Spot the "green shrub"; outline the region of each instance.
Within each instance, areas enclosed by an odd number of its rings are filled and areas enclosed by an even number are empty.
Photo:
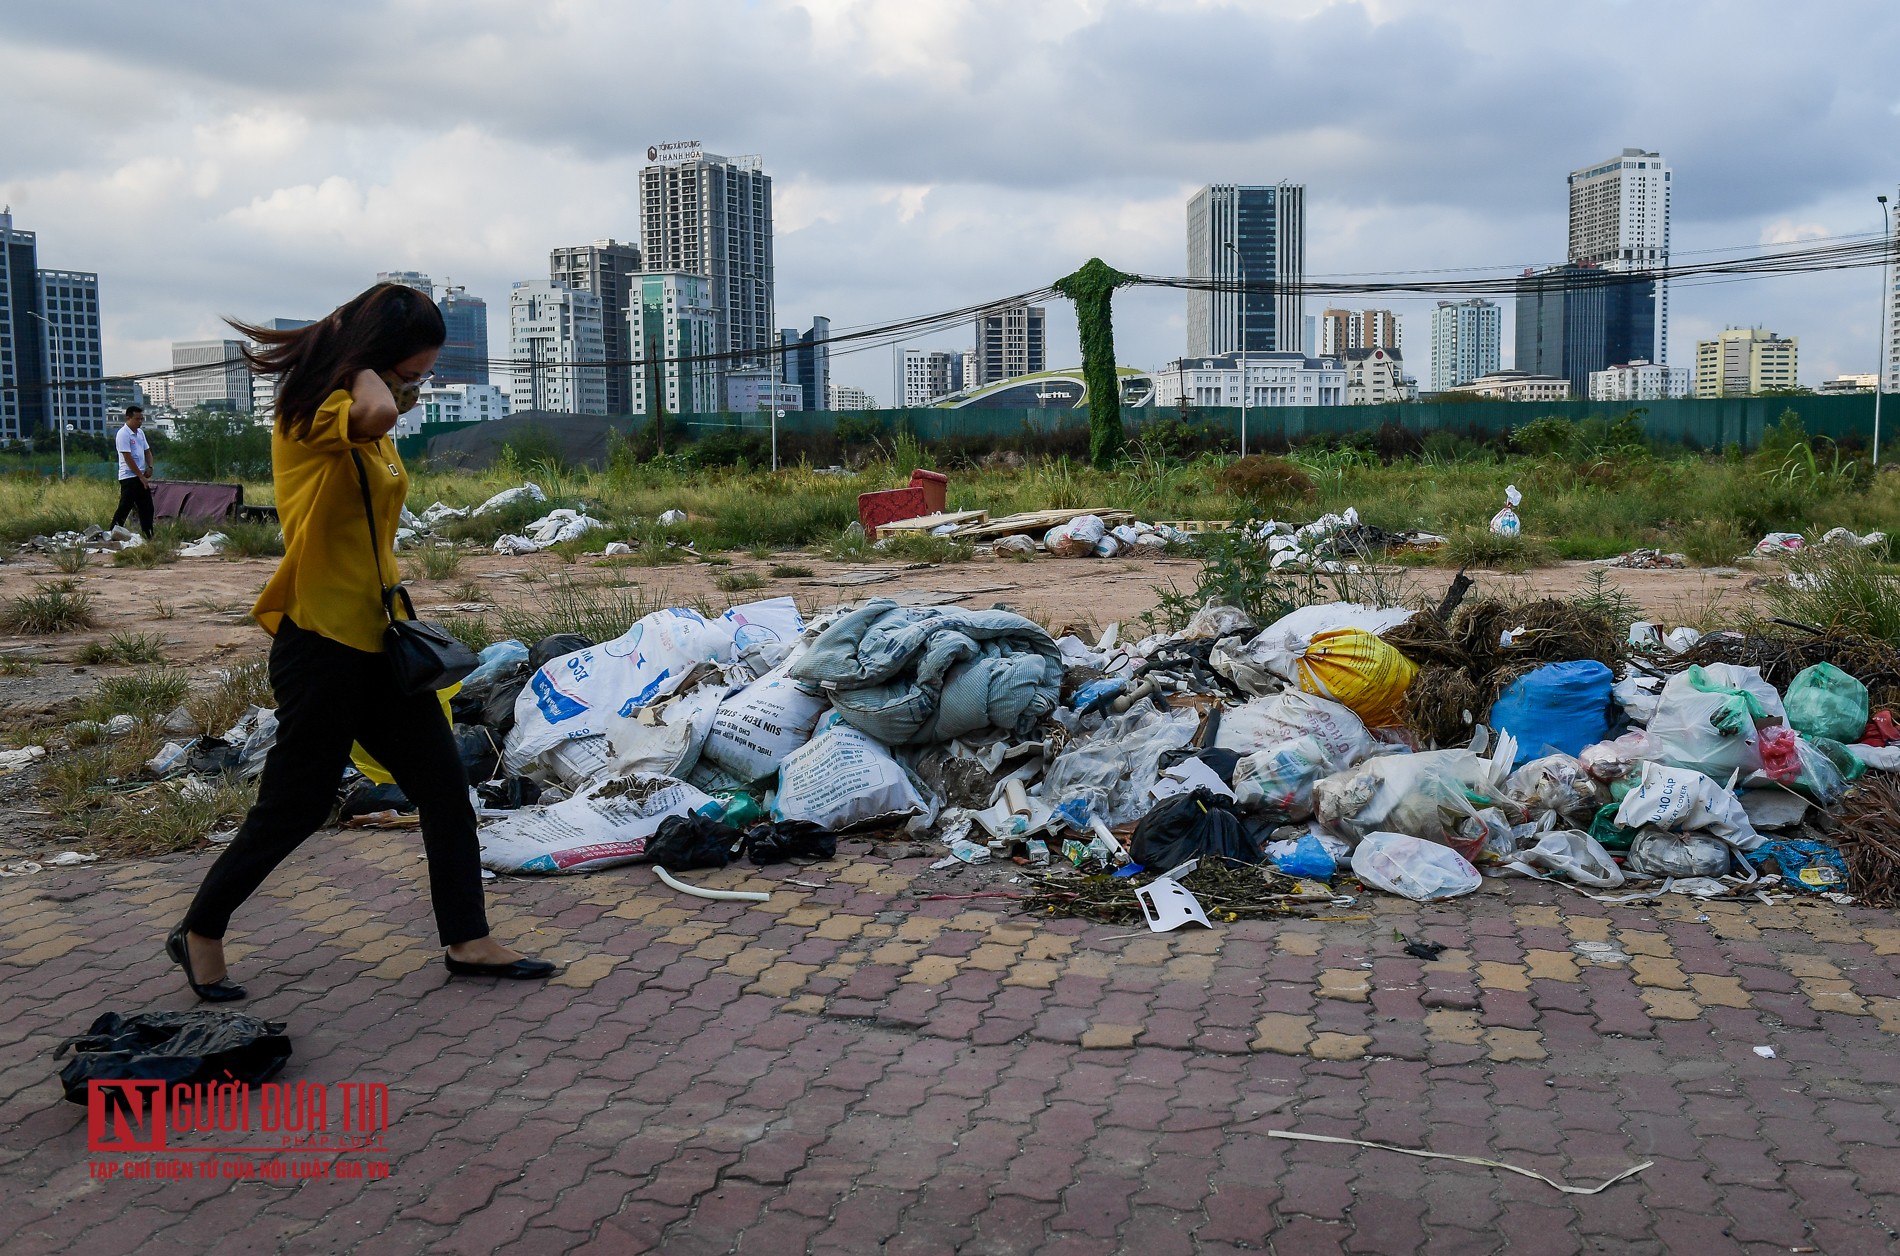
[[[95,621],[91,594],[80,591],[70,579],[36,584],[34,593],[15,596],[0,612],[0,627],[9,632],[42,635],[70,632],[91,627]]]

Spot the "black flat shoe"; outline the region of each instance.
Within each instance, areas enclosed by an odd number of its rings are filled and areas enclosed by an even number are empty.
[[[168,956],[182,968],[190,988],[201,1000],[209,1002],[224,1002],[247,998],[247,990],[231,982],[227,976],[209,984],[201,984],[196,980],[191,965],[186,937],[186,925],[181,921],[166,938],[165,949]]]
[[[484,963],[461,961],[445,955],[445,964],[450,974],[458,976],[485,977],[526,980],[544,979],[554,976],[558,970],[556,965],[549,961],[533,958],[524,958],[504,964]]]

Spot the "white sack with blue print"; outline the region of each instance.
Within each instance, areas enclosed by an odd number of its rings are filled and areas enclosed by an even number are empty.
[[[508,773],[520,773],[543,754],[565,742],[607,734],[638,711],[672,695],[700,663],[731,664],[742,653],[763,643],[795,641],[804,626],[792,598],[783,597],[737,606],[711,620],[688,608],[672,608],[645,615],[618,638],[551,660],[531,676],[516,702],[514,727],[506,739],[502,764]]]

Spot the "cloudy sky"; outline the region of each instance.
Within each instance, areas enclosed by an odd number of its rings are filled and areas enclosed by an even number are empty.
[[[1876,196],[1900,180],[1900,7],[1889,0],[1814,0],[1797,8],[1754,0],[1235,0],[390,0],[281,5],[232,0],[3,0],[0,10],[0,198],[40,240],[41,265],[100,271],[109,371],[164,368],[170,340],[216,334],[218,315],[307,317],[327,311],[385,269],[417,269],[464,285],[491,302],[491,353],[510,281],[546,275],[548,248],[610,236],[638,240],[637,176],[650,142],[696,138],[718,153],[760,153],[775,181],[779,323],[865,324],[958,307],[1043,285],[1096,254],[1126,271],[1184,273],[1185,200],[1201,183],[1302,181],[1308,189],[1308,269],[1313,275],[1548,263],[1563,260],[1566,171],[1634,145],[1661,151],[1674,166],[1675,252],[1878,230]],[[1874,368],[1879,290],[1874,272],[1858,271],[1680,289],[1673,300],[1672,360],[1688,364],[1697,337],[1729,324],[1759,324],[1800,337],[1803,382]],[[1184,350],[1184,295],[1150,289],[1117,297],[1117,342],[1124,362],[1154,367]],[[835,377],[890,398],[890,350],[839,357]],[[1414,373],[1427,373],[1428,300],[1399,308]],[[1053,362],[1077,359],[1072,315],[1050,309]],[[960,333],[918,347],[967,343]]]

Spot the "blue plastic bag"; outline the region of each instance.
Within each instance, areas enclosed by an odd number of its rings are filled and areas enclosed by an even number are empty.
[[[1504,690],[1490,711],[1489,723],[1495,731],[1511,733],[1518,743],[1512,769],[1553,751],[1575,756],[1585,747],[1604,740],[1609,729],[1613,675],[1608,667],[1593,659],[1548,664],[1517,679]]]
[[[1282,872],[1289,876],[1329,882],[1337,870],[1335,860],[1316,836],[1309,832],[1299,838],[1292,853],[1275,861],[1275,866]]]

